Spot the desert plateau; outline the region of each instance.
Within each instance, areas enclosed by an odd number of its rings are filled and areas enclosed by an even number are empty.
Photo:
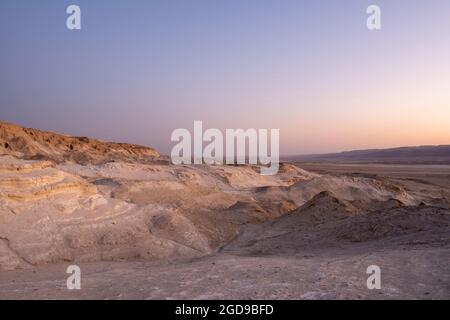
[[[151,148],[123,143],[111,143],[84,137],[73,137],[26,128],[2,122],[0,126],[0,299],[403,299],[450,299],[450,164],[362,164],[281,162],[278,175],[262,176],[255,165],[173,165],[168,157]],[[66,290],[66,267],[73,264],[80,266],[82,273],[82,290]],[[380,266],[383,286],[378,290],[368,290],[366,268],[371,265]]]

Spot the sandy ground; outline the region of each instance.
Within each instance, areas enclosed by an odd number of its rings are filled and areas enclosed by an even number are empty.
[[[298,166],[307,170],[323,173],[333,174],[358,175],[385,177],[392,179],[399,179],[406,184],[409,181],[413,182],[415,181],[434,184],[442,187],[449,188],[450,186],[450,165],[413,164],[368,164],[356,163],[352,164],[348,163],[299,163]]]
[[[137,261],[78,263],[82,271],[82,290],[68,290],[66,286],[66,269],[71,263],[62,263],[0,273],[0,299],[450,299],[450,212],[445,209],[426,206],[393,208],[366,214],[353,214],[351,204],[339,200],[326,193],[314,198],[289,215],[263,223],[244,225],[236,237],[217,252],[203,257],[170,263]],[[369,290],[366,285],[367,277],[366,270],[369,265],[378,265],[381,270],[381,289]]]
[[[349,250],[328,250],[324,252],[310,252],[302,256],[286,257],[275,256],[247,257],[219,254],[214,255],[189,262],[160,266],[147,262],[105,262],[80,264],[82,272],[82,290],[67,290],[66,285],[66,269],[68,264],[51,265],[30,270],[12,271],[0,274],[0,299],[7,299],[401,299],[450,299],[450,278],[448,267],[450,252],[449,248],[426,248],[383,250],[367,252],[367,247]],[[375,264],[381,267],[381,290],[368,290],[366,284],[366,267]]]

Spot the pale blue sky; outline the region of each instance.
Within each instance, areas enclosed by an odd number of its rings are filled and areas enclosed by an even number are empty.
[[[222,0],[154,0],[150,1],[126,0],[43,0],[37,1],[1,0],[0,8],[0,119],[25,126],[71,134],[150,145],[166,153],[171,149],[170,132],[179,127],[191,128],[194,120],[203,120],[205,127],[232,128],[279,128],[281,133],[281,152],[285,154],[328,152],[358,148],[385,147],[405,145],[450,143],[450,2],[446,0],[423,1],[415,0],[380,1],[350,0],[346,1]],[[78,4],[82,11],[82,31],[67,31],[65,9],[70,4]],[[371,4],[378,4],[382,10],[382,31],[367,31],[365,9]]]

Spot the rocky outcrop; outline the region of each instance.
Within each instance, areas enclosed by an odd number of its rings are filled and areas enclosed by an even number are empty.
[[[272,176],[262,176],[255,166],[185,165],[176,166],[153,161],[158,155],[153,149],[129,145],[103,142],[86,138],[69,137],[2,123],[0,127],[0,152],[7,153],[0,157],[0,270],[4,270],[62,261],[139,260],[168,261],[193,258],[212,253],[222,248],[239,234],[234,246],[243,245],[250,250],[276,252],[294,250],[324,241],[328,245],[338,241],[356,242],[359,238],[344,221],[355,221],[355,230],[370,235],[370,229],[365,229],[364,220],[356,220],[359,215],[433,203],[446,200],[422,191],[412,193],[400,185],[376,178],[339,176],[311,173],[290,164],[281,164],[279,174]],[[348,237],[335,230],[334,225],[348,231]],[[381,236],[376,232],[368,238]],[[243,226],[251,231],[242,233]]]
[[[11,155],[25,159],[50,159],[57,162],[70,161],[83,164],[90,163],[100,163],[113,160],[128,161],[135,161],[146,162],[159,157],[159,153],[152,148],[131,144],[106,142],[85,137],[74,137],[33,129],[25,128],[4,122],[0,122],[0,154]]]

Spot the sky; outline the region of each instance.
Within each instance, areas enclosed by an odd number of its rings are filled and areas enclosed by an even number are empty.
[[[49,0],[0,0],[0,120],[30,127],[62,133],[151,146],[164,153],[169,153],[174,144],[170,140],[171,132],[179,127],[193,130],[193,120],[202,120],[205,128],[233,128],[280,129],[280,148],[283,155],[334,152],[343,150],[450,143],[450,0],[395,0],[333,0],[297,1],[277,0]],[[376,3],[381,9],[381,30],[371,31],[366,28],[366,7]],[[80,5],[82,30],[66,29],[66,7],[71,4]]]

